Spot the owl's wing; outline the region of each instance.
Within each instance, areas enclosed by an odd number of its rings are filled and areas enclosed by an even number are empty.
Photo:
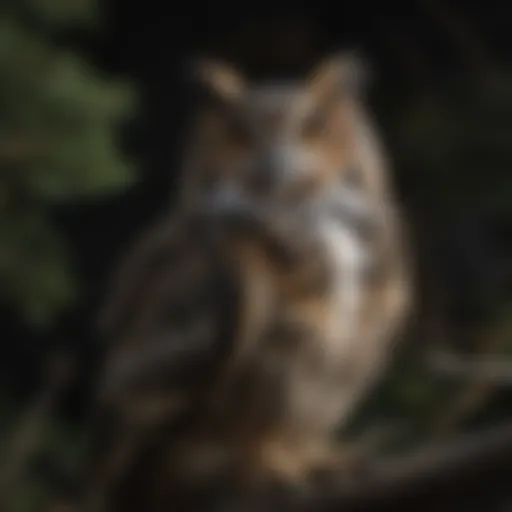
[[[98,474],[97,479],[108,479],[114,470],[107,469],[122,450],[134,450],[132,445],[140,442],[141,437],[163,426],[167,428],[186,423],[188,415],[200,406],[202,396],[216,381],[231,347],[236,321],[236,290],[208,233],[196,222],[185,217],[178,217],[171,220],[165,219],[150,231],[135,245],[115,279],[113,289],[102,319],[105,336],[108,340],[107,355],[98,391],[96,415],[93,428],[96,437],[91,472]]]
[[[188,236],[185,230],[184,222],[180,218],[166,217],[158,222],[137,239],[122,261],[109,284],[107,299],[101,311],[99,325],[102,335],[111,344],[117,345],[124,342],[126,333],[132,329],[141,306],[150,294],[151,289],[161,278],[163,273],[172,269],[176,265],[179,248],[185,244],[184,236]]]
[[[129,374],[132,387],[170,387],[202,382],[215,370],[229,346],[235,321],[236,291],[214,243],[203,225],[195,219],[187,217],[177,217],[172,219],[165,219],[148,232],[134,247],[116,277],[112,293],[103,317],[103,325],[109,341],[106,375],[111,381]]]

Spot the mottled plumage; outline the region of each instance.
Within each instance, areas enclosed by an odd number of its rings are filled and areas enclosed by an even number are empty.
[[[341,426],[380,375],[408,311],[409,277],[398,211],[383,156],[362,101],[359,75],[351,60],[343,57],[326,61],[305,83],[249,86],[231,69],[213,62],[200,68],[202,80],[213,97],[198,111],[184,166],[183,201],[176,213],[139,244],[117,281],[118,286],[104,321],[112,343],[99,399],[113,433],[105,442],[107,463],[97,464],[96,480],[113,493],[109,510],[127,510],[143,495],[144,510],[158,510],[176,502],[185,489],[199,490],[203,482],[216,477],[242,487],[257,483],[280,482],[300,483],[318,471],[334,467],[341,459],[333,441],[333,431]],[[117,467],[111,463],[124,443],[129,449]],[[116,488],[114,476],[123,484]]]

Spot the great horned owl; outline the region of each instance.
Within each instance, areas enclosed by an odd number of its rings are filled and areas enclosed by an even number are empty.
[[[118,422],[107,451],[130,430],[139,441],[131,443],[130,458],[145,436],[157,441],[138,474],[150,475],[153,501],[145,494],[144,510],[157,510],[171,489],[195,488],[202,479],[223,475],[235,485],[261,481],[299,482],[337,460],[333,437],[336,428],[342,426],[380,374],[408,310],[410,286],[400,218],[381,149],[364,106],[358,64],[346,55],[324,61],[308,79],[298,83],[251,86],[229,66],[210,62],[199,67],[201,83],[211,95],[196,117],[185,164],[183,202],[173,221],[166,221],[135,251],[121,276],[108,318],[113,340],[112,353],[105,369],[104,410]],[[127,510],[135,502],[128,490],[142,483],[121,486],[125,495],[110,508]],[[127,472],[127,459],[116,462]]]

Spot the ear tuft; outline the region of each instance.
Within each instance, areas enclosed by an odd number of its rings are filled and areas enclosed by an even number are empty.
[[[245,83],[243,78],[239,72],[234,68],[225,63],[218,60],[208,59],[193,59],[189,65],[189,75],[193,82],[205,88],[217,96],[225,100],[236,100],[241,96],[245,88]]]
[[[355,96],[359,96],[365,93],[371,81],[371,72],[369,62],[361,50],[352,50],[338,53],[333,55],[322,62],[313,72],[311,81],[314,93],[321,96],[339,92]]]
[[[348,86],[350,86],[360,93],[365,93],[371,85],[372,75],[373,74],[369,60],[361,50],[352,50],[344,55],[346,70],[347,68],[347,76]]]

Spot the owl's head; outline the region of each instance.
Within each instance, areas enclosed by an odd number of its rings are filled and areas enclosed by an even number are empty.
[[[361,96],[366,86],[366,69],[362,60],[356,54],[340,54],[321,62],[304,80],[291,83],[280,82],[252,85],[233,67],[217,61],[203,61],[195,65],[195,78],[204,94],[194,127],[193,166],[193,194],[201,200],[219,196],[225,197],[228,190],[231,197],[268,200],[275,201],[307,196],[332,186],[351,171],[357,134],[357,114]]]

